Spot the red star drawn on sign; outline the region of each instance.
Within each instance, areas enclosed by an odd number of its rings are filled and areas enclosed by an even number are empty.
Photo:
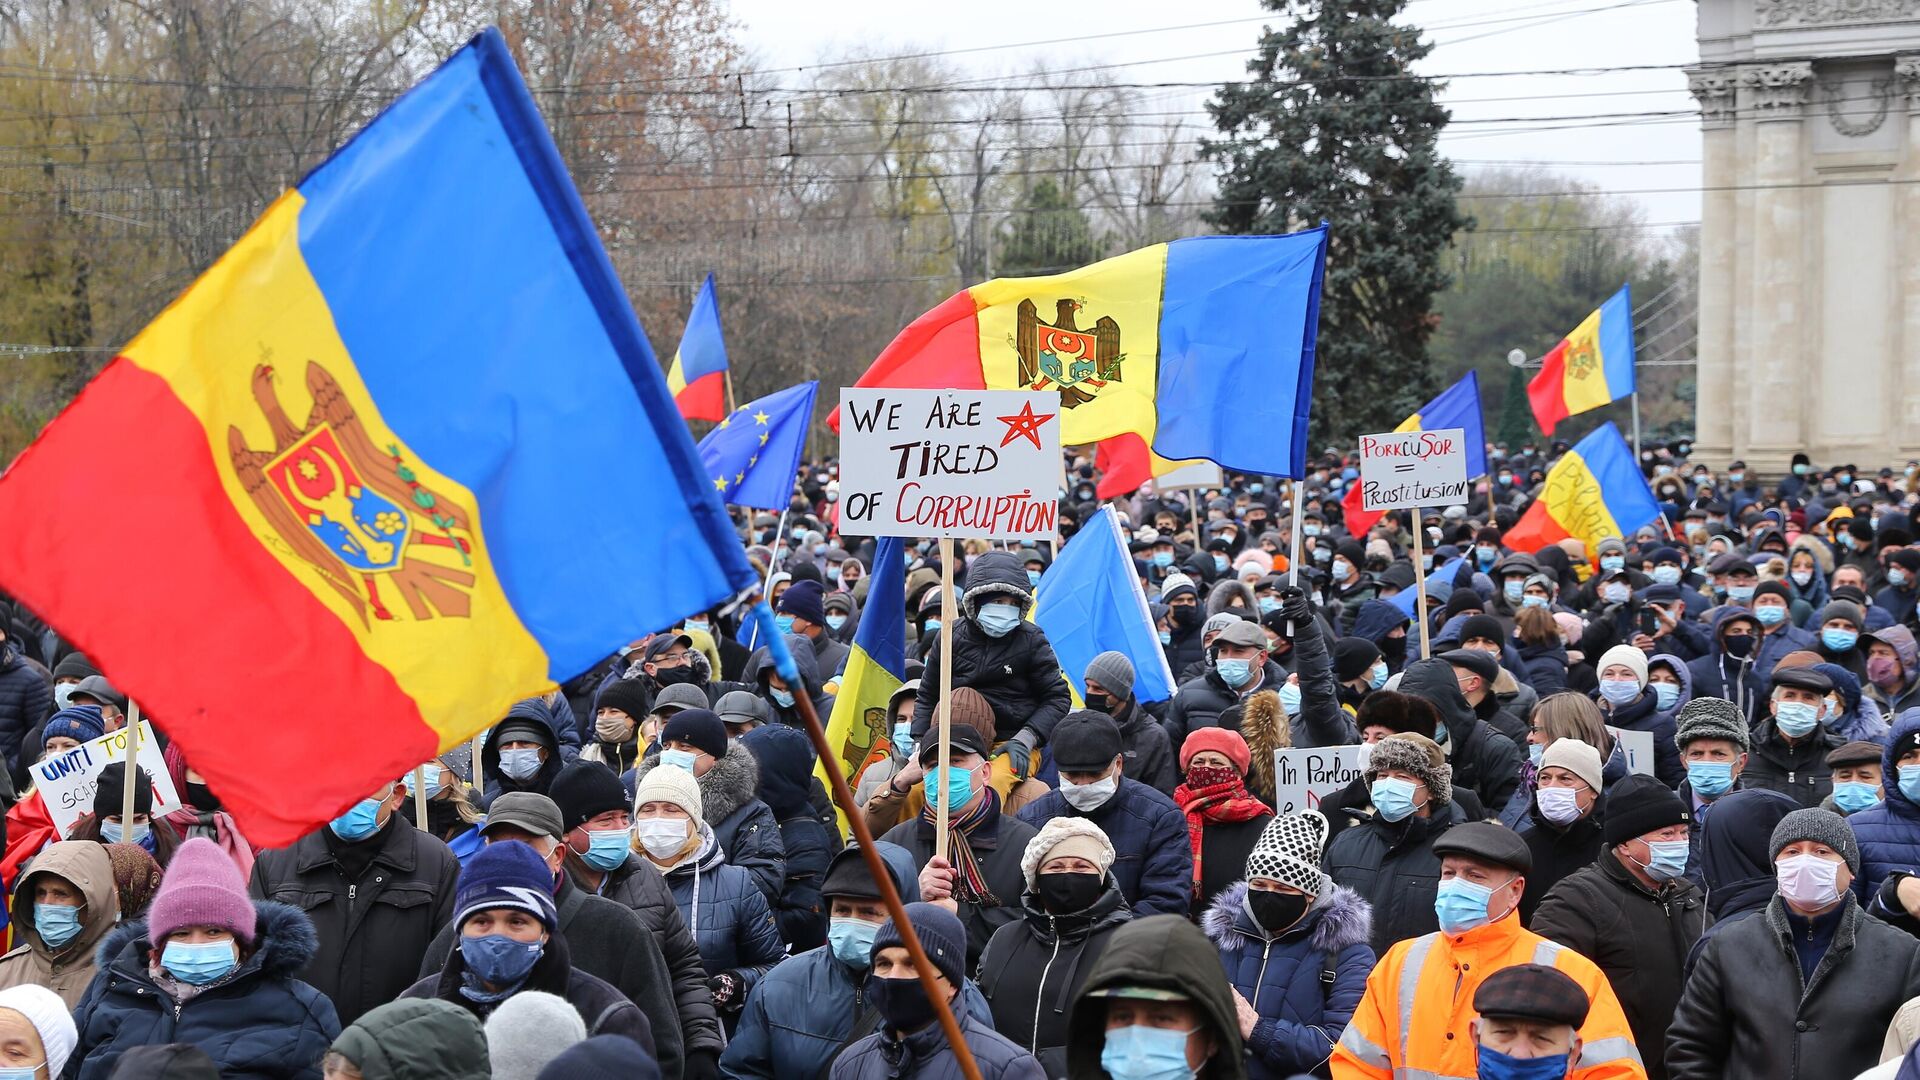
[[[1032,442],[1036,449],[1044,449],[1039,438],[1039,429],[1042,424],[1054,418],[1055,414],[1035,414],[1030,402],[1024,402],[1020,413],[1009,416],[1000,416],[996,418],[1009,426],[1000,446],[1005,447],[1018,438],[1025,438]]]

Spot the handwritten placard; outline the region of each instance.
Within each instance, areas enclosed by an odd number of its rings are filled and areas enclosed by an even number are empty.
[[[100,772],[110,764],[122,760],[127,752],[128,732],[123,728],[70,750],[30,765],[36,791],[41,795],[54,826],[63,837],[78,818],[91,812]],[[153,780],[153,816],[157,818],[180,808],[180,800],[149,722],[141,720],[138,765]],[[118,806],[111,813],[120,814]]]
[[[1366,511],[1388,510],[1465,503],[1467,496],[1467,447],[1463,428],[1362,435],[1359,442],[1362,500]]]
[[[840,469],[840,532],[850,535],[1034,540],[1054,538],[1063,465],[1059,442],[1059,394],[1041,392],[843,388]]]

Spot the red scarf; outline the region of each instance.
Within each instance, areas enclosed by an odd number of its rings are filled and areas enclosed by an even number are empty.
[[[1247,793],[1244,777],[1231,768],[1203,766],[1190,770],[1188,782],[1175,788],[1173,799],[1186,815],[1193,861],[1193,893],[1198,898],[1201,889],[1203,836],[1206,824],[1242,822],[1273,813],[1270,807]],[[1212,782],[1194,786],[1195,780]]]

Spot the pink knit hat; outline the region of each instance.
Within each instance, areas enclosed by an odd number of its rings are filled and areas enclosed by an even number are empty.
[[[164,873],[161,884],[147,913],[149,941],[158,948],[172,932],[186,927],[211,926],[229,930],[244,943],[253,943],[258,918],[245,882],[233,860],[212,840],[197,836],[182,842]]]

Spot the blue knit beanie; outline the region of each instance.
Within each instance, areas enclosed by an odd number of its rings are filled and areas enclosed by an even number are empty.
[[[43,749],[46,741],[56,737],[68,737],[84,744],[105,734],[104,717],[98,705],[77,705],[62,709],[47,721],[43,731]]]
[[[467,861],[460,871],[457,885],[455,926],[459,927],[474,913],[488,909],[511,908],[528,912],[540,920],[550,932],[557,926],[557,912],[554,897],[554,875],[543,858],[529,845],[520,841],[497,841],[485,845]]]
[[[904,906],[911,925],[930,961],[955,986],[961,985],[964,977],[967,940],[965,928],[955,915],[931,903],[917,902]],[[893,920],[889,920],[880,926],[873,941],[871,955],[877,957],[882,949],[904,944]]]

